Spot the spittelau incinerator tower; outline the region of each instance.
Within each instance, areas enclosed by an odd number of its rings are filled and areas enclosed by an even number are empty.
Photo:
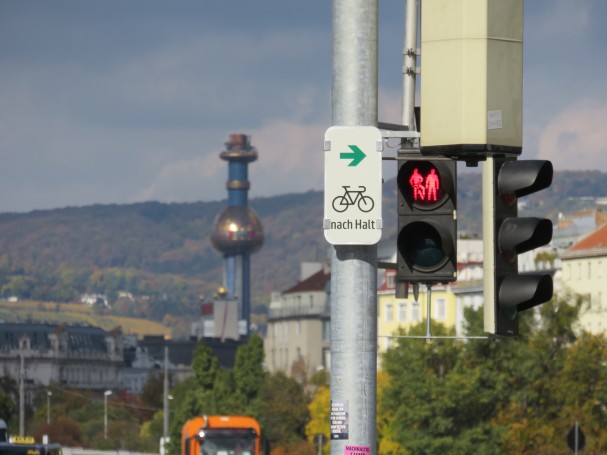
[[[211,240],[214,247],[224,255],[225,261],[224,284],[228,293],[228,298],[240,298],[240,319],[246,321],[246,334],[248,338],[250,325],[250,255],[260,250],[263,244],[264,237],[262,225],[257,215],[248,205],[248,192],[250,185],[248,178],[248,164],[256,160],[258,156],[257,151],[250,143],[250,138],[243,134],[230,134],[228,142],[225,143],[226,149],[220,153],[220,158],[228,162],[228,179],[226,186],[228,193],[228,205],[215,219]],[[238,270],[240,270],[241,286],[237,289],[237,278]]]

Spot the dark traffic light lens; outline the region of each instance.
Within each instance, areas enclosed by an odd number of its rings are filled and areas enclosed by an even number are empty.
[[[430,271],[443,265],[448,258],[448,252],[445,251],[441,235],[435,227],[428,223],[422,222],[414,222],[401,231],[398,240],[399,250],[404,253],[404,258],[411,267]]]

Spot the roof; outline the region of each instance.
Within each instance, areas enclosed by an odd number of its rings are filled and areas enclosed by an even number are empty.
[[[66,334],[68,342],[68,349],[73,352],[87,352],[92,351],[105,352],[107,349],[105,342],[107,332],[100,328],[88,326],[62,325],[43,323],[0,323],[0,346],[6,349],[17,349],[19,339],[26,334],[30,339],[32,349],[50,350],[51,346],[49,335],[54,334]]]
[[[607,255],[607,224],[604,224],[572,245],[563,255],[563,258],[570,258],[577,257]]]
[[[297,293],[302,292],[321,291],[325,291],[331,275],[330,273],[325,273],[325,270],[320,270],[309,277],[299,282],[290,288],[282,292],[282,294]]]

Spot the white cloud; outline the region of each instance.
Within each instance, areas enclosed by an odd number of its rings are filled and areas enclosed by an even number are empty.
[[[589,99],[584,99],[569,106],[549,122],[540,135],[538,157],[542,159],[548,159],[552,161],[556,170],[596,170],[607,171],[607,131],[604,127],[607,123],[607,103],[602,103]]]

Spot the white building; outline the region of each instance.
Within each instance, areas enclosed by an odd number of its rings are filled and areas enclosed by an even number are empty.
[[[301,281],[285,291],[273,293],[269,309],[267,334],[264,345],[267,369],[272,373],[280,371],[299,380],[303,380],[302,374],[309,378],[317,370],[330,367],[330,311],[328,291],[330,276],[328,269],[321,264],[304,263],[302,267]]]
[[[561,255],[562,271],[562,282],[564,289],[586,297],[588,301],[587,305],[581,311],[580,324],[583,329],[593,333],[603,333],[607,328],[607,223],[580,239]]]

